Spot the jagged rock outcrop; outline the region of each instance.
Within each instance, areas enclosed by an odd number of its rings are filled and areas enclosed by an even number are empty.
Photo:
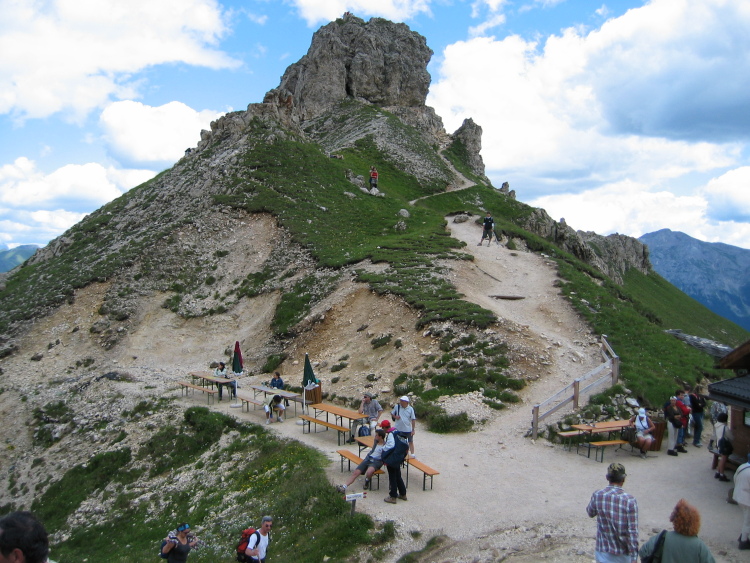
[[[470,118],[464,120],[463,124],[457,129],[453,135],[454,140],[462,143],[466,149],[467,153],[467,161],[473,172],[480,177],[485,178],[485,168],[483,160],[480,153],[481,149],[481,144],[482,128],[478,125]]]
[[[278,101],[291,106],[303,121],[317,117],[344,99],[352,98],[383,106],[424,106],[430,83],[430,76],[426,69],[433,53],[423,36],[410,30],[405,24],[397,24],[381,18],[373,18],[367,22],[350,14],[323,27],[314,34],[309,52],[297,62],[288,67],[277,88],[267,93],[264,102]]]
[[[648,255],[648,248],[635,238],[617,234],[603,236],[592,232],[576,231],[566,224],[565,220],[555,221],[542,209],[535,209],[522,226],[528,230],[554,243],[583,261],[597,268],[618,284],[622,284],[624,274],[631,268],[635,268],[644,273],[651,272],[651,267]]]

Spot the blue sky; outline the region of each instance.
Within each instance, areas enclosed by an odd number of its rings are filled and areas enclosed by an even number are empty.
[[[427,101],[442,118],[449,133],[470,116],[483,128],[483,155],[488,175],[497,187],[507,180],[521,201],[546,209],[555,220],[563,217],[574,229],[636,236],[666,227],[705,240],[750,248],[750,2],[743,0],[610,0],[261,0],[255,1],[169,0],[0,0],[0,245],[45,244],[95,209],[175,163],[217,116],[262,101],[264,93],[278,85],[285,68],[305,54],[315,30],[349,10],[361,18],[382,17],[403,22],[424,36],[435,54],[428,68],[433,78]]]

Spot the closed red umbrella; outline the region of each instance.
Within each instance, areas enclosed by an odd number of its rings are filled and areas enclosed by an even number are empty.
[[[234,373],[243,373],[243,361],[239,341],[236,341],[235,344],[233,357],[232,362],[232,368]]]

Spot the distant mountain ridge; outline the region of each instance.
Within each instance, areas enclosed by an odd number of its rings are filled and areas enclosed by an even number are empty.
[[[700,241],[681,232],[664,229],[641,236],[639,240],[648,246],[652,265],[655,271],[681,290],[701,303],[714,312],[746,329],[750,329],[750,250],[721,243],[711,243]]]
[[[35,253],[38,247],[35,245],[22,245],[9,250],[5,249],[0,251],[0,272],[5,272],[9,271],[22,263]]]

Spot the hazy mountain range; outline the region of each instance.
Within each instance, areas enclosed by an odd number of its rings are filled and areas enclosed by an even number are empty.
[[[650,259],[654,270],[678,288],[716,313],[736,323],[746,329],[750,329],[750,250],[721,243],[710,243],[701,241],[680,232],[663,229],[658,231],[641,236],[639,240],[647,245],[650,251]]]
[[[6,272],[16,267],[34,254],[38,247],[35,245],[23,245],[9,250],[6,245],[0,245],[0,272]]]

